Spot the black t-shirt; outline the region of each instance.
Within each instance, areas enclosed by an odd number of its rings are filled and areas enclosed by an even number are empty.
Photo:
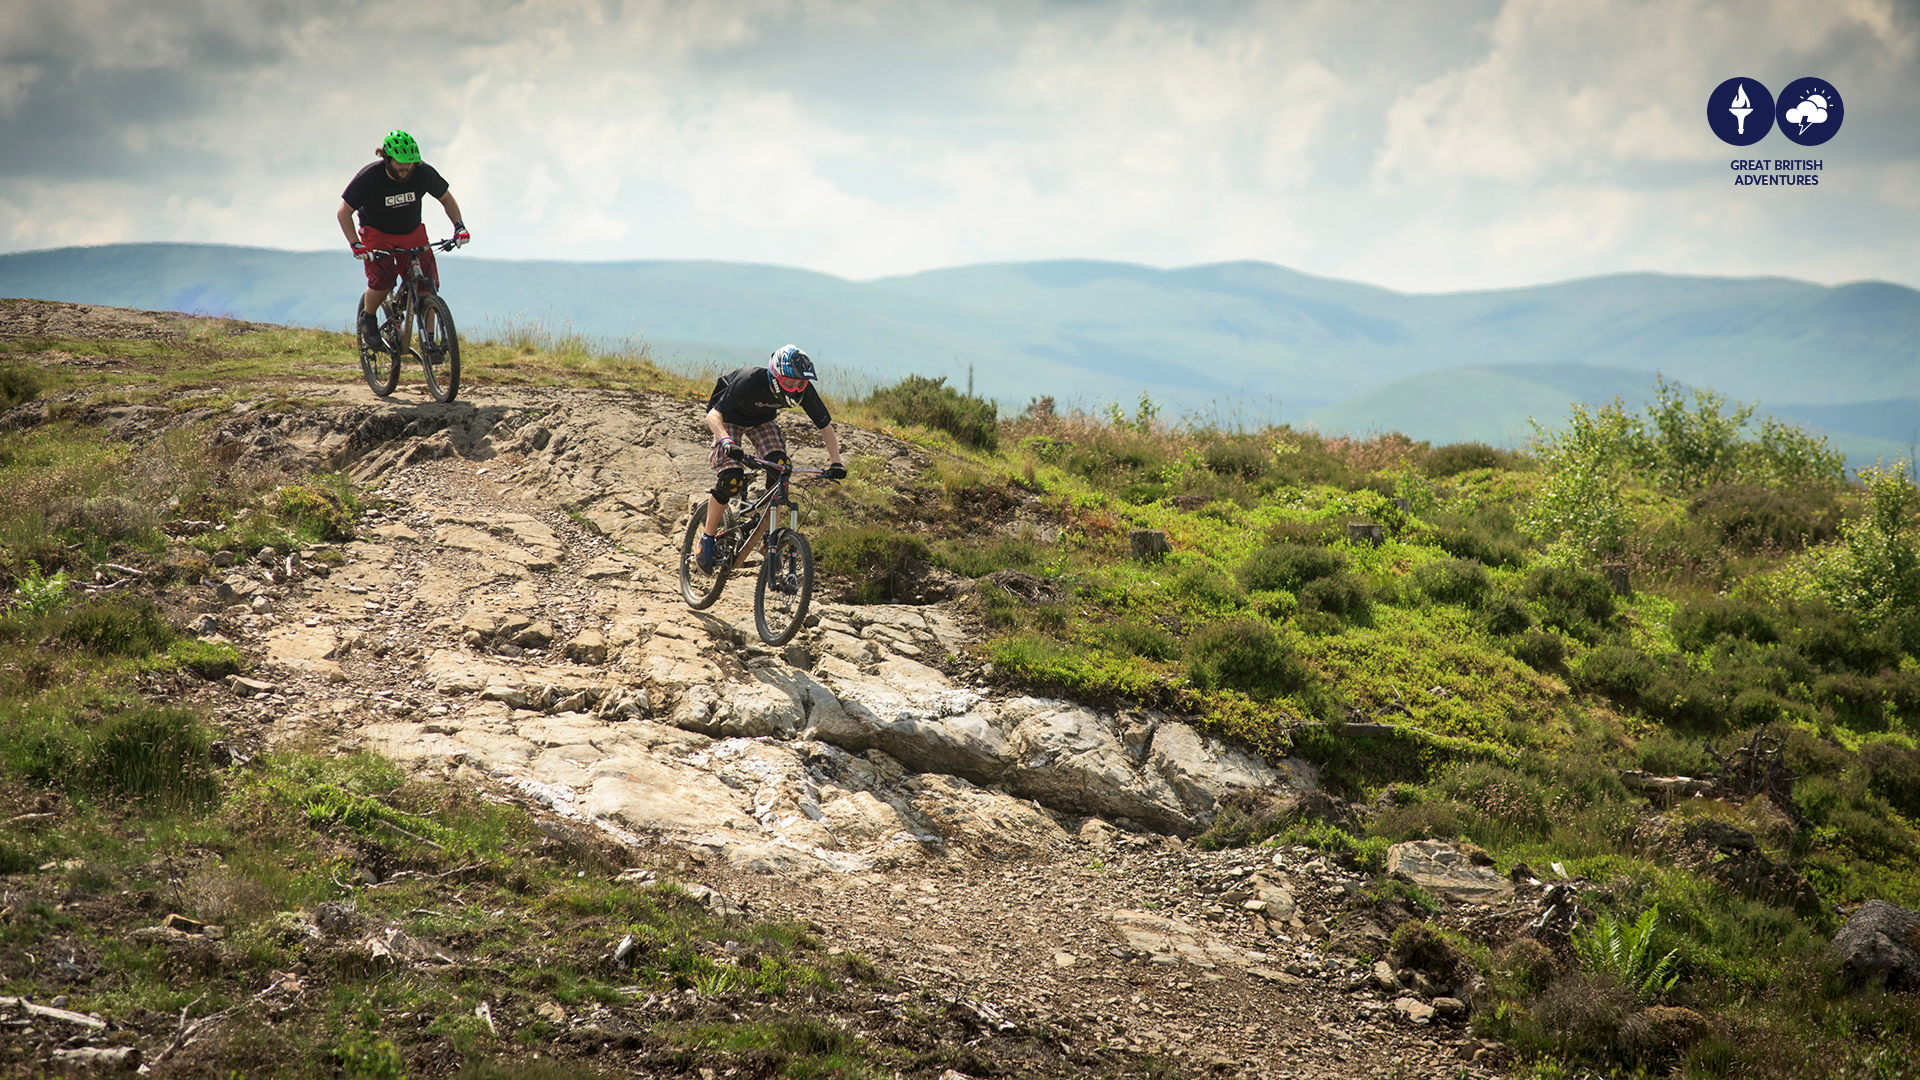
[[[718,409],[724,422],[749,427],[769,423],[787,403],[785,396],[776,388],[766,367],[749,365],[720,376],[709,399],[709,410]],[[811,381],[797,403],[819,429],[831,424],[830,415]]]
[[[450,186],[433,167],[424,162],[416,163],[407,179],[397,180],[387,173],[385,160],[376,160],[359,171],[342,193],[343,200],[358,213],[361,225],[387,234],[406,235],[419,227],[422,221],[421,196],[442,197]]]

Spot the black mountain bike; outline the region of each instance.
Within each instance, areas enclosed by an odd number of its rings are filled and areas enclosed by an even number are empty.
[[[736,564],[750,554],[764,522],[771,526],[764,543],[765,555],[756,581],[754,610],[757,630],[763,641],[774,646],[788,643],[804,623],[813,585],[813,559],[807,539],[798,531],[799,511],[790,496],[790,482],[794,473],[823,477],[825,470],[797,468],[789,463],[748,456],[746,461],[769,470],[769,487],[750,503],[743,493],[725,507],[716,539],[717,557],[711,574],[698,568],[697,556],[708,509],[704,500],[694,509],[680,549],[679,576],[684,597],[693,610],[705,609],[716,601]],[[781,508],[788,510],[787,525],[781,525]]]
[[[381,306],[382,318],[373,344],[358,332],[361,309],[357,306],[354,324],[359,342],[361,370],[374,395],[386,398],[396,387],[403,358],[410,356],[421,363],[430,396],[438,403],[453,402],[458,389],[460,373],[459,343],[450,311],[421,266],[419,256],[434,247],[444,252],[453,250],[457,243],[451,238],[421,247],[393,249],[379,253],[378,258],[405,257],[406,268]]]

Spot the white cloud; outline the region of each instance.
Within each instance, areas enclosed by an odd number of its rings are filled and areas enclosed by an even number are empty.
[[[313,248],[340,245],[332,214],[340,189],[389,127],[410,129],[451,182],[486,256],[561,258],[713,258],[785,263],[862,277],[972,261],[1095,256],[1169,265],[1252,257],[1414,289],[1477,287],[1630,269],[1858,276],[1845,266],[1920,284],[1920,239],[1906,166],[1885,159],[1918,129],[1893,106],[1918,91],[1915,17],[1889,0],[1771,1],[1731,8],[1701,0],[1627,7],[1612,0],[1457,0],[1417,5],[1258,1],[1196,8],[1147,2],[954,4],[920,0],[358,0],[187,0],[158,7],[126,0],[20,0],[0,8],[0,137],[11,148],[58,134],[64,158],[10,156],[0,168],[0,245],[19,247],[125,239],[209,240]],[[1833,208],[1820,237],[1731,197],[1723,146],[1708,133],[1700,112],[1710,86],[1737,73],[1780,84],[1803,73],[1843,76],[1850,111],[1815,205]]]

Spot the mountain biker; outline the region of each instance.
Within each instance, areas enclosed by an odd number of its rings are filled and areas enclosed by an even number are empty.
[[[446,180],[429,164],[422,161],[418,144],[410,134],[396,129],[388,133],[377,151],[378,159],[360,170],[346,186],[336,217],[355,257],[364,260],[367,285],[360,311],[358,330],[363,344],[375,347],[374,334],[380,305],[401,271],[399,258],[377,256],[378,251],[427,246],[428,240],[422,217],[421,196],[432,196],[440,202],[453,225],[455,246],[464,246],[471,238]],[[431,250],[421,253],[421,267],[430,281],[438,288],[437,266]],[[356,235],[352,218],[357,211],[361,225]],[[425,313],[430,327],[431,311]]]
[[[782,408],[798,405],[820,431],[830,462],[825,477],[838,481],[847,475],[829,413],[812,383],[817,374],[807,353],[790,344],[772,353],[766,366],[749,365],[720,376],[709,399],[705,420],[714,437],[709,464],[718,477],[710,496],[697,562],[703,571],[712,571],[717,558],[715,538],[726,501],[747,488],[743,441],[750,445],[754,457],[786,463],[785,442],[775,417]]]

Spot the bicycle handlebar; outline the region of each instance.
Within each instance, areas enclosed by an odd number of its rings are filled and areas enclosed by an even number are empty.
[[[423,253],[435,249],[445,252],[450,252],[459,246],[455,238],[448,238],[443,240],[429,241],[425,246],[385,249],[368,248],[368,253],[364,258],[368,260],[376,260],[390,257]]]
[[[808,474],[814,476],[825,476],[827,470],[803,468],[793,464],[777,462],[747,454],[743,460],[759,466],[778,470],[791,474],[797,473]]]

